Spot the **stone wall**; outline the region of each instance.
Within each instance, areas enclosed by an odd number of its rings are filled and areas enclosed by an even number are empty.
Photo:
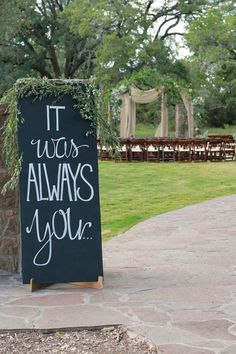
[[[11,192],[7,192],[4,196],[0,193],[0,269],[12,272],[20,272],[20,232],[19,219],[18,196],[18,191],[13,191]],[[2,153],[2,127],[6,118],[6,112],[5,114],[6,107],[0,105],[0,192],[7,179],[7,171]]]

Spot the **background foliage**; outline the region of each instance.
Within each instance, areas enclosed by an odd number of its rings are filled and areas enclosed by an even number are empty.
[[[205,124],[219,127],[236,123],[236,85],[235,81],[236,67],[236,9],[234,0],[178,0],[157,1],[153,0],[33,0],[2,0],[0,11],[0,97],[18,78],[27,77],[70,78],[86,78],[94,77],[103,95],[103,111],[106,115],[108,101],[113,88],[122,86],[125,82],[133,82],[141,88],[157,87],[160,83],[166,85],[170,95],[170,106],[176,99],[176,85],[183,86],[190,90],[198,113],[196,119],[199,125]],[[147,120],[155,115],[157,106],[139,107],[140,119]],[[179,55],[181,40],[184,37],[191,52],[189,56],[181,60]]]
[[[218,127],[224,127],[225,124],[236,124],[236,27],[236,10],[235,1],[225,1],[209,1],[208,5],[202,15],[190,23],[188,32],[186,35],[188,45],[192,52],[192,55],[187,64],[192,70],[192,81],[194,82],[198,96],[202,98],[206,116],[209,124]]]

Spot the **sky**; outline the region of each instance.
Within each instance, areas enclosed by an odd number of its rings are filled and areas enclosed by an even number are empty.
[[[177,34],[174,38],[176,45],[173,40],[172,48],[176,51],[176,55],[177,59],[185,57],[189,55],[190,53],[184,42],[184,40],[182,36],[178,35]],[[185,31],[185,25],[183,21],[180,21],[178,25],[171,30],[171,32],[175,32],[184,33]],[[154,3],[153,7],[161,7],[164,3],[166,1],[162,0],[155,0]],[[164,34],[167,27],[175,21],[171,21],[164,25],[160,34]],[[171,1],[174,3],[177,1]],[[154,32],[155,34],[155,30],[154,28]]]

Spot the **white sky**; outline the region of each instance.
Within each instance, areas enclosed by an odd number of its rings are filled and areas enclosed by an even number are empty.
[[[183,36],[177,35],[175,37],[171,37],[170,40],[171,42],[173,39],[173,48],[176,52],[176,54],[177,58],[181,58],[185,57],[190,54],[189,50],[188,49],[184,44],[184,41],[182,37]],[[183,21],[180,21],[178,25],[169,31],[171,32],[175,32],[184,33],[185,29],[185,26]],[[162,6],[164,4],[165,0],[155,0],[153,7],[154,8],[158,8]],[[166,29],[175,21],[171,21],[164,25],[163,27],[160,34],[164,34]],[[177,1],[171,1],[174,3]],[[174,42],[175,40],[176,44]]]

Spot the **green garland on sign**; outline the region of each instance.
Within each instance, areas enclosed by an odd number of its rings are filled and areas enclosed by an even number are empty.
[[[99,137],[102,144],[110,151],[118,152],[119,142],[118,137],[101,112],[101,96],[92,80],[50,80],[46,78],[31,78],[18,80],[12,88],[6,92],[0,102],[2,104],[6,104],[8,116],[3,128],[3,151],[9,175],[9,179],[3,188],[3,194],[9,189],[14,189],[18,184],[22,157],[19,157],[17,136],[18,122],[21,118],[18,106],[18,100],[21,98],[32,97],[34,100],[46,97],[54,97],[57,102],[66,95],[71,95],[75,102],[75,108],[78,107],[83,118],[90,120],[90,124],[91,130],[86,134],[94,134],[99,128]]]

